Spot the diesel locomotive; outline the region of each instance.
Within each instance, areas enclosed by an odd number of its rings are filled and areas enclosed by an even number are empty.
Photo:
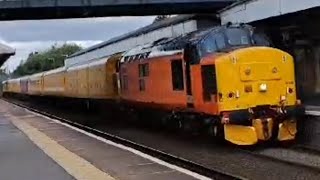
[[[294,140],[297,132],[297,120],[304,112],[301,102],[297,99],[293,57],[282,50],[270,47],[270,42],[263,33],[256,32],[253,27],[245,24],[229,24],[201,30],[177,37],[161,39],[155,42],[136,47],[125,52],[121,52],[96,61],[72,67],[65,67],[16,79],[11,79],[3,82],[3,91],[5,95],[16,94],[24,94],[30,96],[76,98],[86,100],[102,100],[114,103],[114,106],[124,106],[143,114],[147,109],[156,112],[160,112],[162,124],[174,124],[178,128],[204,129],[212,135],[222,137],[233,144],[242,145],[253,145],[260,141],[283,141]]]

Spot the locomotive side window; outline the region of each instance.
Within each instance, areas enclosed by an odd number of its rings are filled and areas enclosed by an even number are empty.
[[[145,64],[139,64],[138,67],[140,80],[139,78],[139,90],[141,91],[145,91],[145,81],[143,77],[148,77],[149,75],[149,64],[147,63],[143,63]]]
[[[262,46],[269,46],[267,47],[271,46],[271,42],[270,41],[266,35],[262,33],[254,33],[252,36],[253,40],[255,45]]]
[[[128,82],[127,75],[123,75],[123,77],[122,81],[123,79],[122,84],[122,88],[123,90],[127,90],[128,88]]]
[[[218,49],[222,49],[226,47],[226,44],[225,39],[223,35],[219,33],[220,34],[216,34],[215,37],[216,44],[218,48]]]
[[[139,71],[139,77],[147,77],[149,74],[149,67],[148,63],[144,63],[146,64],[140,64],[138,65]]]
[[[141,91],[145,91],[145,83],[144,79],[139,79],[139,90]]]
[[[211,101],[211,95],[216,94],[217,92],[216,77],[215,66],[213,65],[204,65],[202,66],[201,67],[202,84],[203,88],[203,100],[206,101]]]
[[[176,91],[183,90],[184,90],[183,72],[182,60],[172,60],[171,63],[172,80],[172,84],[173,90],[178,90]]]

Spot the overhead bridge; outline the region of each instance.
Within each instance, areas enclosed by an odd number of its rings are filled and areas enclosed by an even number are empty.
[[[0,20],[18,20],[41,19],[50,19],[73,18],[98,17],[109,16],[132,16],[153,15],[176,14],[205,13],[214,13],[218,10],[236,1],[237,0],[0,0]]]

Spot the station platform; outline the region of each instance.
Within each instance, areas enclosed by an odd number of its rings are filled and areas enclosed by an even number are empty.
[[[0,178],[13,180],[17,179],[32,180],[40,179],[53,180],[64,180],[75,179],[98,180],[102,179],[107,180],[111,180],[116,179],[120,180],[167,179],[183,180],[196,179],[210,179],[187,170],[171,165],[156,158],[151,158],[139,151],[135,152],[121,145],[101,139],[65,124],[31,112],[25,109],[0,100]]]
[[[320,105],[307,105],[305,106],[306,112],[306,114],[309,115],[316,116],[320,116]]]
[[[24,179],[34,179],[61,180],[70,180],[75,179],[70,175],[62,168],[58,165],[26,137],[19,129],[14,126],[8,118],[4,117],[1,111],[0,118],[0,175],[1,179],[13,180]]]

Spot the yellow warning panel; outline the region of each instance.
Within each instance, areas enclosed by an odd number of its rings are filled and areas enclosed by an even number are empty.
[[[295,139],[295,136],[297,132],[297,128],[296,121],[294,120],[285,120],[285,121],[279,124],[278,140],[280,141],[291,140]]]
[[[230,142],[239,145],[252,145],[257,143],[258,141],[256,131],[253,127],[249,126],[227,124],[224,125],[225,140],[230,141]]]

